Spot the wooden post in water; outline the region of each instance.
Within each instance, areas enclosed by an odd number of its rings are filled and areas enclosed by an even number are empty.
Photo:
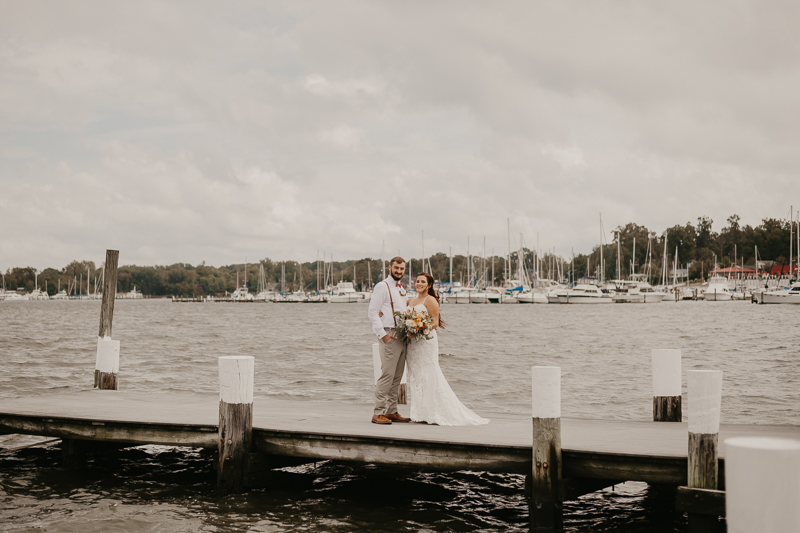
[[[374,383],[377,383],[378,379],[380,378],[381,372],[380,351],[378,342],[372,345],[373,359]],[[398,404],[405,405],[407,404],[407,372],[405,368],[403,374],[399,387],[398,396]]]
[[[118,382],[120,343],[111,339],[114,307],[116,292],[119,251],[115,250],[107,250],[104,268],[103,297],[102,302],[97,346],[96,365],[94,377],[94,388],[110,390],[119,390]]]
[[[532,417],[533,433],[531,489],[531,498],[529,502],[530,530],[545,529],[563,529],[563,506],[560,494],[560,483],[562,478],[560,402],[561,368],[556,367],[533,366],[532,371]]]
[[[720,419],[722,371],[710,370],[693,370],[687,372],[687,380],[689,411],[688,455],[687,487],[717,490],[718,486],[718,438]],[[718,517],[693,513],[689,513],[689,532],[704,532],[717,531],[720,523]]]
[[[726,519],[729,533],[771,533],[800,531],[800,453],[800,441],[761,437],[733,437],[725,440]]]
[[[681,397],[682,391],[681,368],[681,349],[676,349],[651,349],[653,392],[653,420],[659,422],[682,422],[682,415]]]
[[[219,377],[220,393],[218,443],[217,486],[219,494],[226,494],[242,492],[244,484],[247,457],[251,450],[252,438],[254,371],[254,358],[250,356],[219,356]]]

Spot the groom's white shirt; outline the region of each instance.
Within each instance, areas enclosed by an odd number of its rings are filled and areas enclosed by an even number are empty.
[[[393,299],[395,311],[400,310],[405,308],[407,304],[406,296],[400,294],[400,288],[396,287],[396,281],[390,276],[383,281],[377,284],[374,288],[370,301],[368,311],[368,316],[372,325],[373,332],[381,339],[386,335],[385,328],[390,328],[395,326],[391,304]],[[392,301],[390,299],[389,290],[391,290]],[[381,311],[383,316],[378,316]]]

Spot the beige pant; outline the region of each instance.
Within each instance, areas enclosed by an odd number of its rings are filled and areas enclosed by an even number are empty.
[[[397,405],[399,388],[405,367],[407,351],[407,344],[397,339],[391,339],[386,343],[379,340],[379,348],[381,367],[381,374],[376,384],[375,391],[375,404],[374,415],[381,415],[397,413]],[[387,333],[396,336],[397,331],[393,328],[386,328]]]

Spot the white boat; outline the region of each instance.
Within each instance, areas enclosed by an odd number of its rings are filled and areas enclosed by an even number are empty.
[[[454,287],[451,291],[447,298],[448,303],[464,304],[475,303],[488,303],[488,299],[486,293],[482,293],[478,289],[469,287]]]
[[[529,291],[521,291],[517,296],[519,303],[536,304],[544,304],[548,303],[548,299],[546,294],[541,291],[537,290],[531,290]]]
[[[274,302],[278,296],[273,291],[263,290],[254,296],[254,300],[257,302]]]
[[[560,298],[565,298],[569,295],[570,288],[564,285],[560,285],[560,286],[552,288],[547,294],[548,303],[561,303]]]
[[[306,294],[302,292],[294,292],[283,295],[282,300],[275,300],[277,301],[281,301],[285,303],[301,303],[306,302],[308,298]]]
[[[504,291],[502,288],[496,287],[490,287],[486,289],[486,292],[488,303],[501,303]]]
[[[594,285],[580,284],[573,289],[569,291],[566,297],[559,297],[559,303],[576,304],[595,304],[614,303],[611,294],[604,292],[598,287]]]
[[[800,282],[795,282],[788,288],[764,291],[757,294],[757,299],[759,303],[768,304],[800,304]]]
[[[372,293],[370,292],[357,292],[357,293],[361,298],[356,302],[361,303],[369,303],[371,299]]]
[[[709,279],[708,286],[704,292],[702,297],[707,301],[728,301],[732,300],[732,294],[729,288],[729,280],[719,276],[713,276]]]
[[[665,298],[666,294],[653,288],[647,281],[631,280],[614,280],[615,290],[612,298],[615,303],[659,303]]]
[[[254,301],[254,295],[250,294],[247,287],[243,284],[242,286],[238,288],[232,293],[231,298],[235,301]]]
[[[28,296],[28,300],[50,300],[49,294],[40,290],[41,289],[35,288]]]
[[[67,300],[70,298],[65,290],[60,290],[54,295],[53,295],[51,299],[56,300]]]
[[[117,294],[116,299],[142,299],[143,297],[142,293],[137,290],[135,285],[132,290],[126,293]]]
[[[627,280],[613,280],[612,282],[614,286],[612,297],[613,302],[618,303],[645,303],[645,297],[639,290],[637,281]]]
[[[638,284],[639,291],[644,297],[644,303],[659,303],[663,300],[667,293],[655,290],[647,281],[643,281]]]
[[[7,292],[6,291],[4,300],[7,301],[26,301],[29,299],[27,294],[21,295],[19,293],[15,292]]]
[[[320,292],[315,294],[309,294],[307,298],[305,299],[303,303],[328,303],[329,294]]]
[[[515,294],[516,293],[505,293],[502,295],[501,302],[503,304],[517,304],[520,302]]]
[[[328,301],[331,303],[358,303],[359,300],[364,300],[363,296],[355,290],[352,282],[340,282],[331,292]]]

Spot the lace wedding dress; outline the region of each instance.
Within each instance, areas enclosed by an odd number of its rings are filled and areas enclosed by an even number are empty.
[[[407,378],[409,391],[410,417],[414,421],[445,426],[476,425],[486,424],[490,421],[481,417],[469,409],[460,402],[443,375],[439,363],[438,336],[434,329],[431,340],[413,339],[408,346],[406,363],[408,372]],[[427,309],[423,304],[419,304],[415,308]]]

